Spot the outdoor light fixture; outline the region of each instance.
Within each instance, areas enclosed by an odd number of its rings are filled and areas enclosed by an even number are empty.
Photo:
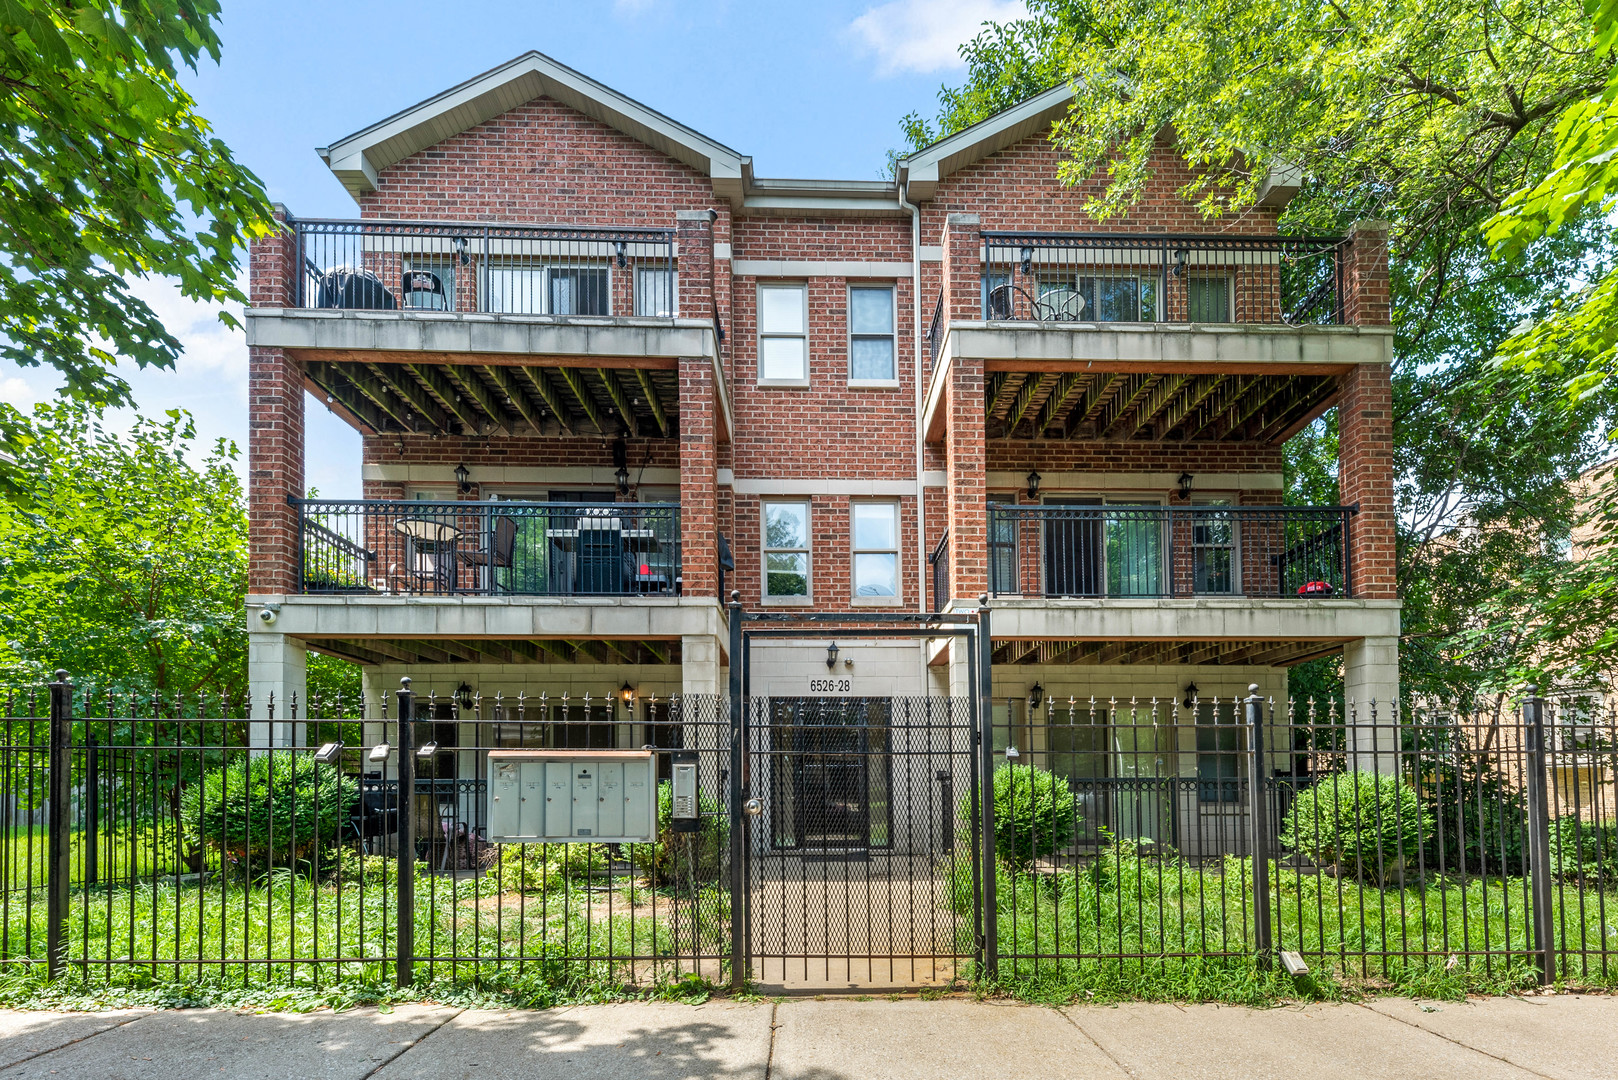
[[[464,463],[457,466],[454,471],[454,475],[457,483],[460,494],[469,494],[471,487],[469,480],[470,474]]]
[[[1188,709],[1194,708],[1198,698],[1199,689],[1193,681],[1186,688],[1183,703],[1184,707]]]
[[[435,741],[430,740],[417,749],[416,754],[417,758],[431,758],[438,750],[439,744]]]
[[[1191,494],[1193,478],[1189,472],[1182,472],[1176,480],[1179,490],[1179,497],[1183,500],[1188,500]]]
[[[320,746],[313,756],[314,760],[322,764],[332,764],[339,759],[344,746],[341,741],[324,743]]]
[[[1027,495],[1030,500],[1037,499],[1040,485],[1041,477],[1037,471],[1030,471],[1027,475],[1026,479],[1027,485]]]
[[[619,696],[626,705],[632,705],[634,701],[636,692],[634,687],[629,683],[625,681],[618,691]]]
[[[1030,246],[1024,246],[1020,248],[1020,268],[1022,274],[1027,275],[1031,273],[1034,253],[1034,249]]]
[[[1189,255],[1189,251],[1185,248],[1177,248],[1174,253],[1174,261],[1173,274],[1177,277],[1183,277]]]
[[[1028,702],[1031,713],[1038,710],[1044,698],[1044,690],[1041,684],[1037,682],[1029,689]]]
[[[469,264],[469,256],[467,250],[467,240],[463,237],[455,237],[453,240],[454,249],[459,262],[463,265]]]
[[[619,239],[616,243],[616,264],[619,269],[623,269],[627,266],[626,251],[626,242]]]
[[[467,682],[461,682],[455,690],[455,699],[462,709],[471,709],[474,703],[474,690]]]
[[[627,467],[627,448],[624,439],[620,437],[614,440],[612,447],[613,461],[617,467],[615,473],[616,489],[619,495],[629,495],[629,471]]]
[[[619,495],[628,495],[629,491],[629,480],[630,476],[629,471],[626,466],[620,466],[614,473],[616,484],[616,489]]]
[[[835,642],[831,642],[827,648],[826,664],[829,670],[834,668],[836,663],[837,657],[839,652],[839,648]]]
[[[369,753],[368,758],[369,762],[385,762],[391,751],[390,745],[386,742],[382,742],[373,747]]]

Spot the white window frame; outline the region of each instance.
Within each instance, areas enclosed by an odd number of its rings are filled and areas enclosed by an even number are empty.
[[[899,354],[898,349],[898,327],[897,287],[893,284],[861,283],[847,286],[847,308],[845,354],[847,358],[847,385],[851,387],[868,388],[896,388],[900,386],[898,375]],[[857,291],[874,291],[885,290],[889,293],[891,331],[888,335],[856,334],[853,327],[853,294]],[[866,379],[854,377],[852,370],[853,362],[853,346],[856,337],[871,339],[885,337],[890,341],[893,369],[893,377],[885,379]]]
[[[850,502],[849,514],[850,540],[849,581],[851,592],[851,603],[855,606],[898,606],[904,603],[904,572],[902,530],[902,507],[898,500],[856,500]],[[854,522],[855,509],[861,506],[883,506],[891,509],[893,516],[895,546],[891,548],[860,548],[857,543]],[[861,554],[892,554],[894,558],[894,572],[895,594],[891,596],[863,595],[858,594],[857,556]]]
[[[809,498],[768,498],[760,501],[760,594],[762,603],[768,605],[808,605],[813,602],[814,586],[812,542],[813,538],[813,503]],[[801,596],[786,595],[772,596],[769,592],[769,555],[774,552],[803,553],[807,591]],[[804,534],[802,547],[780,548],[771,546],[768,537],[768,510],[773,505],[792,505],[804,507]]]
[[[760,281],[755,292],[755,306],[757,331],[755,354],[757,381],[758,386],[791,387],[808,387],[810,383],[810,344],[808,308],[808,282],[790,281]],[[763,316],[764,305],[763,296],[767,290],[796,290],[801,298],[802,332],[784,333],[765,330]],[[803,371],[801,377],[782,379],[764,377],[764,342],[770,339],[800,339],[803,344]]]
[[[583,262],[550,263],[507,260],[496,260],[489,263],[480,273],[482,292],[480,298],[481,306],[494,314],[556,315],[552,310],[552,294],[553,274],[577,270],[603,270],[606,274],[607,318],[614,315],[615,268],[610,260]],[[520,310],[521,306],[496,308],[493,304],[494,279],[501,274],[514,272],[534,272],[538,280],[536,303],[529,306],[539,309],[534,311]],[[601,317],[593,315],[578,316],[568,314],[559,317]]]
[[[1244,596],[1242,569],[1240,521],[1234,511],[1238,510],[1238,499],[1233,495],[1209,495],[1193,496],[1190,508],[1193,512],[1189,546],[1191,554],[1192,578],[1192,591],[1194,596],[1239,597]],[[1231,590],[1223,592],[1205,592],[1196,588],[1195,577],[1196,553],[1200,550],[1214,550],[1228,546],[1230,553]],[[1230,540],[1229,545],[1197,544],[1195,531],[1197,527],[1196,514],[1200,510],[1232,510],[1229,522]]]
[[[635,314],[640,317],[657,318],[673,318],[678,316],[679,308],[679,283],[676,268],[671,265],[666,267],[662,266],[646,266],[636,267],[632,279],[632,286],[634,293],[632,304]],[[642,278],[654,274],[666,274],[668,279],[670,309],[667,315],[646,315],[641,312],[643,298],[642,291]]]

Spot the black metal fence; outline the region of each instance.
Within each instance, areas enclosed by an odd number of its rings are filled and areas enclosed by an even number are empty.
[[[1340,323],[1343,317],[1342,254],[1345,242],[1339,238],[1013,232],[984,232],[983,318],[988,321],[1223,323],[1273,324]]]
[[[1251,973],[1254,962],[1401,985],[1503,988],[1537,980],[1618,985],[1618,716],[1598,697],[1498,699],[1472,709],[1293,703],[1221,696],[1173,701],[996,700],[980,733],[964,699],[751,698],[735,713],[720,696],[626,702],[618,695],[444,698],[403,693],[352,707],[268,708],[245,720],[244,703],[89,697],[65,683],[0,701],[0,970],[103,984],[161,980],[230,984],[489,977],[563,985],[771,979],[951,978],[1084,980],[1148,992],[1167,971]],[[653,746],[660,776],[655,843],[490,843],[486,775],[490,752],[538,747],[582,751]],[[697,767],[696,828],[675,831],[668,780],[677,758]]]
[[[931,610],[936,613],[944,610],[950,599],[950,553],[949,532],[947,528],[930,554],[928,559],[931,570],[932,605]]]
[[[295,306],[313,308],[471,312],[566,316],[636,316],[670,318],[679,312],[673,229],[657,229],[375,220],[306,219],[293,222],[298,264],[304,269],[296,284]]]
[[[604,503],[600,504],[493,501],[471,502],[294,500],[299,512],[300,578],[305,593],[341,593],[587,596],[611,595],[674,596],[682,590],[679,506],[671,504]]]
[[[1320,507],[1204,505],[1181,507],[1105,504],[1093,499],[1092,504],[992,505],[988,508],[989,591],[996,596],[1101,598],[1198,596],[1349,597],[1353,592],[1348,554],[1353,507]]]

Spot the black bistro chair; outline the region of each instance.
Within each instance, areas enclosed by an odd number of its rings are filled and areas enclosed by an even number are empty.
[[[462,553],[461,558],[466,565],[480,568],[480,577],[484,590],[491,593],[495,591],[496,584],[493,571],[497,569],[510,569],[513,564],[515,544],[518,528],[515,518],[501,514],[493,520],[488,546]]]

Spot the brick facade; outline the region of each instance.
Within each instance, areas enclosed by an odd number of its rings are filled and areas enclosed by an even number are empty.
[[[679,438],[627,440],[631,467],[678,468],[687,596],[717,595],[717,532],[729,538],[745,603],[761,601],[760,481],[810,486],[814,606],[819,610],[852,609],[850,504],[859,485],[878,481],[901,508],[900,604],[911,610],[934,598],[917,595],[925,554],[949,528],[952,598],[972,601],[987,588],[985,507],[990,473],[1280,473],[1280,446],[1198,444],[1167,446],[1075,441],[986,440],[984,429],[984,363],[956,360],[943,393],[949,437],[923,449],[924,470],[944,473],[945,487],[928,487],[917,505],[917,289],[924,329],[941,294],[947,319],[981,319],[980,230],[1127,231],[1273,235],[1277,212],[1262,208],[1225,221],[1208,222],[1179,192],[1193,178],[1170,146],[1161,146],[1144,199],[1125,216],[1098,224],[1081,209],[1104,180],[1066,187],[1057,179],[1058,152],[1036,135],[945,177],[920,213],[922,260],[913,266],[911,223],[896,205],[890,216],[793,216],[735,211],[703,173],[591,118],[541,97],[380,170],[375,191],[359,196],[362,217],[674,228],[677,237],[680,317],[717,320],[725,333],[719,360],[736,427],[728,444],[720,442],[719,389],[707,358],[679,360]],[[285,496],[302,494],[303,377],[295,356],[255,347],[251,360],[250,510],[253,539],[252,591],[280,592],[296,585],[295,523]],[[1347,377],[1341,395],[1344,501],[1361,503],[1353,574],[1363,595],[1392,595],[1391,463],[1385,370]],[[852,278],[832,273],[808,274],[808,386],[758,385],[758,275],[733,273],[737,263],[777,262],[872,262],[909,266],[909,273]],[[388,435],[363,439],[365,466],[441,468],[445,485],[458,463],[473,469],[607,466],[613,459],[605,436],[436,438]],[[863,283],[894,288],[897,386],[849,386],[849,288]],[[1369,224],[1357,232],[1344,271],[1353,320],[1387,323],[1386,233]],[[279,235],[252,246],[252,298],[260,307],[291,304],[296,277],[293,246]],[[400,497],[402,482],[367,479],[366,497]],[[1274,490],[1255,486],[1240,493],[1243,502],[1274,501]],[[722,468],[734,472],[736,488],[718,483]]]

